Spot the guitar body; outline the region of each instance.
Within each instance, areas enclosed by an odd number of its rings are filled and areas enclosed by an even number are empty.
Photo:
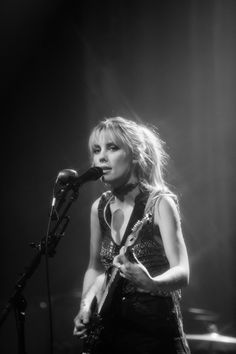
[[[91,308],[92,314],[89,323],[87,327],[87,336],[84,340],[83,346],[83,350],[82,354],[94,354],[95,349],[98,344],[103,330],[106,317],[109,312],[114,293],[118,287],[119,283],[123,280],[119,273],[118,269],[112,266],[107,273],[104,285],[101,290],[101,291],[93,301]],[[131,247],[137,239],[139,232],[143,225],[145,223],[149,221],[151,217],[151,214],[146,214],[142,219],[137,222],[133,228],[131,234],[127,238],[126,243],[125,241],[126,252],[129,252],[129,247]]]
[[[82,354],[93,354],[99,341],[100,336],[101,338],[101,333],[103,329],[104,328],[103,323],[101,316],[97,313],[96,312],[92,314],[90,322],[87,329],[87,337],[84,339],[83,344],[83,350]]]
[[[83,350],[82,354],[93,354],[98,344],[107,318],[111,307],[111,302],[113,299],[114,291],[118,288],[118,284],[122,279],[117,268],[111,267],[109,272],[106,274],[106,278],[103,286],[101,290],[93,300],[91,307],[91,313],[92,311],[91,317],[89,323],[86,327],[87,327],[87,333],[86,331],[87,336],[83,342]]]

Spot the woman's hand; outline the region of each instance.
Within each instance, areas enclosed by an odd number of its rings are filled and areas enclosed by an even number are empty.
[[[89,322],[91,315],[91,306],[93,305],[93,301],[96,297],[98,299],[101,294],[101,290],[105,280],[105,273],[103,273],[98,275],[94,281],[94,282],[90,289],[86,294],[82,300],[80,310],[77,316],[75,317],[74,322],[74,329],[73,334],[78,336],[82,339],[86,337],[86,326]]]
[[[86,326],[89,322],[91,314],[91,312],[89,309],[85,308],[82,307],[77,315],[74,320],[74,329],[73,334],[78,336],[82,339],[86,338]]]
[[[128,259],[125,254],[125,247],[121,247],[120,254],[115,257],[113,261],[113,265],[119,269],[120,275],[130,281],[137,286],[137,287],[139,291],[148,292],[152,292],[152,291],[154,287],[154,281],[149,274],[146,268],[140,263],[131,263]]]

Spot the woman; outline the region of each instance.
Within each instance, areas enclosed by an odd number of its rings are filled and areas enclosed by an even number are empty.
[[[111,270],[118,269],[119,279],[110,295],[109,309],[104,317],[98,339],[93,353],[99,354],[116,353],[140,354],[189,353],[189,349],[183,332],[181,312],[179,304],[180,296],[180,289],[188,284],[189,278],[189,266],[187,253],[182,233],[177,200],[176,196],[169,190],[163,178],[163,169],[166,163],[167,156],[163,148],[163,143],[159,137],[158,133],[146,126],[120,117],[105,119],[97,125],[92,132],[89,140],[89,145],[93,165],[102,168],[104,173],[102,181],[109,187],[109,191],[104,193],[93,203],[91,211],[91,229],[90,260],[84,279],[81,306],[79,312],[74,321],[74,334],[85,339],[89,334],[87,327],[90,320],[93,301],[104,289],[104,280],[106,276],[106,282]],[[133,244],[126,248],[127,238],[139,219],[139,230],[134,233],[136,238]]]

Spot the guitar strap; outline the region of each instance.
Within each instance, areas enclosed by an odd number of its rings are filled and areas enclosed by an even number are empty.
[[[134,207],[129,221],[124,234],[122,241],[120,245],[120,248],[125,245],[126,242],[128,237],[131,233],[133,228],[137,221],[142,219],[144,215],[144,212],[148,197],[149,197],[149,192],[145,190],[146,191],[142,191],[136,196],[135,201]]]

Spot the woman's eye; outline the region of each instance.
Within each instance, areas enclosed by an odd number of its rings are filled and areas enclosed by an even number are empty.
[[[115,145],[111,145],[110,144],[109,149],[113,151],[117,151],[119,148],[119,147]]]
[[[99,148],[95,148],[92,150],[94,155],[95,154],[96,154],[100,152],[100,149]]]

